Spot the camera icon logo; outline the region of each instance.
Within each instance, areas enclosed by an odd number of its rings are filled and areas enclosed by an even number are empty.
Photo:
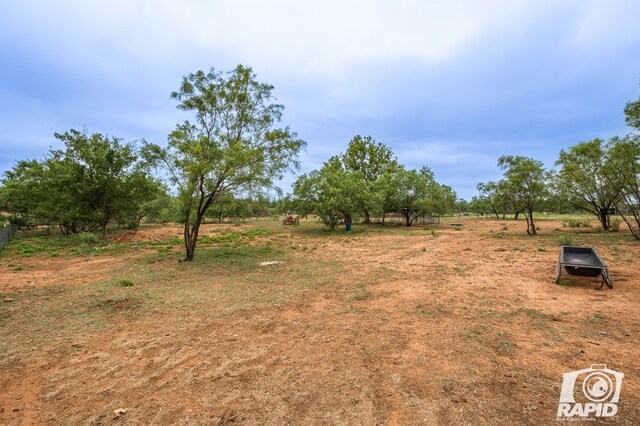
[[[605,364],[594,364],[589,368],[563,373],[563,381],[559,403],[557,417],[613,417],[617,412],[617,403],[619,399],[624,374],[607,368]]]

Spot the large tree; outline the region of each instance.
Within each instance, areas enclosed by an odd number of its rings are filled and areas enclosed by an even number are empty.
[[[64,142],[66,149],[51,151],[52,160],[59,163],[64,172],[63,176],[58,176],[59,183],[74,188],[76,195],[72,196],[79,205],[80,210],[89,214],[100,227],[102,238],[107,239],[107,224],[121,212],[129,210],[137,210],[137,205],[144,200],[145,194],[137,191],[137,186],[143,181],[148,182],[147,174],[142,164],[138,162],[137,153],[131,144],[122,143],[120,139],[96,133],[90,134],[72,129],[64,134],[55,134],[56,138]]]
[[[306,216],[311,214],[316,215],[332,231],[342,219],[347,219],[369,203],[375,202],[376,194],[371,192],[366,184],[360,171],[347,170],[343,165],[338,157],[333,157],[324,163],[322,168],[303,175],[298,178],[294,186],[292,208],[301,215]]]
[[[622,218],[628,226],[631,232],[636,239],[640,239],[640,135],[628,135],[624,138],[614,137],[608,142],[607,150],[608,152],[606,164],[603,169],[603,173],[606,180],[611,186],[613,190],[618,191],[620,195],[620,199],[616,206]]]
[[[606,149],[601,139],[595,139],[588,142],[583,142],[571,147],[566,151],[562,149],[556,165],[560,167],[557,178],[559,191],[574,206],[596,216],[605,231],[609,229],[609,220],[612,209],[620,197],[620,192],[613,187],[605,178],[603,169],[606,161]]]
[[[39,222],[40,218],[39,204],[46,193],[42,184],[44,173],[44,169],[43,164],[35,160],[21,160],[12,169],[5,172],[2,181],[2,190],[0,193],[0,209],[10,212],[12,221],[22,227],[30,227],[34,226]]]
[[[627,125],[637,130],[640,130],[640,97],[638,100],[629,102],[626,105],[624,109],[625,117]]]
[[[401,168],[392,173],[383,175],[384,201],[385,210],[401,213],[408,228],[420,215],[435,214],[441,214],[455,209],[456,194],[448,187],[437,183],[431,170],[427,166],[417,170],[407,170]]]
[[[511,198],[515,209],[523,209],[527,222],[527,234],[532,235],[537,235],[533,214],[535,209],[548,197],[549,193],[548,185],[550,177],[550,173],[546,171],[542,162],[528,157],[518,156],[501,156],[498,161],[498,165],[504,172],[504,184],[507,192]]]
[[[498,220],[501,213],[504,217],[511,204],[507,195],[505,192],[505,185],[503,181],[497,182],[489,181],[485,183],[480,183],[476,186],[479,193],[476,207],[480,201],[483,207],[488,207]]]
[[[346,169],[352,171],[361,173],[362,178],[370,191],[375,192],[377,182],[383,174],[395,171],[398,167],[397,161],[391,149],[383,143],[377,142],[370,136],[363,137],[357,134],[350,142],[346,151],[341,159]],[[371,212],[369,207],[363,205],[364,223],[370,223],[370,216]]]
[[[287,127],[281,128],[274,127],[280,122],[284,107],[274,102],[273,86],[259,82],[251,68],[239,65],[232,71],[224,73],[212,69],[208,72],[198,71],[184,77],[179,89],[171,95],[178,103],[178,109],[193,113],[193,120],[178,125],[168,138],[168,148],[164,149],[150,143],[147,148],[148,157],[167,168],[173,184],[178,187],[182,220],[184,227],[185,261],[193,261],[200,226],[206,211],[226,194],[257,192],[272,185],[274,178],[280,177],[289,166],[299,166],[296,158],[305,143]]]
[[[119,138],[72,129],[64,134],[55,133],[55,137],[65,144],[65,148],[51,151],[43,161],[21,161],[11,170],[5,173],[3,182],[10,212],[30,223],[57,224],[64,235],[82,231],[91,231],[100,227],[102,236],[105,240],[109,222],[137,209],[152,194],[148,191],[140,191],[141,182],[155,183],[139,160],[134,145],[121,142]]]

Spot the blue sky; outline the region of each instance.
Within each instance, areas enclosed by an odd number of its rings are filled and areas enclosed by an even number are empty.
[[[627,133],[622,112],[625,103],[640,96],[640,2],[631,0],[495,1],[180,1],[110,1],[43,1],[3,2],[0,6],[0,172],[9,169],[18,159],[41,158],[51,146],[58,147],[52,133],[84,128],[132,140],[144,138],[162,145],[175,124],[188,118],[168,95],[177,88],[183,75],[201,69],[231,70],[239,63],[253,67],[260,80],[274,85],[276,98],[286,107],[283,123],[288,124],[309,144],[302,158],[302,173],[318,167],[329,157],[342,151],[355,134],[369,135],[391,146],[400,160],[409,167],[431,166],[440,182],[451,185],[461,197],[471,198],[478,182],[498,178],[497,158],[506,153],[532,156],[552,166],[560,150],[581,141]],[[296,176],[287,176],[281,185],[287,192]]]

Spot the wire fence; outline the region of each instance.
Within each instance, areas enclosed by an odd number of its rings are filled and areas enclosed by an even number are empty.
[[[10,240],[15,234],[18,228],[17,225],[9,222],[5,222],[0,229],[0,251],[7,245]]]
[[[440,223],[440,216],[434,215],[421,215],[413,220],[412,224],[417,225],[432,225]],[[406,218],[400,214],[396,213],[385,214],[384,221],[385,224],[406,224]],[[371,223],[383,223],[383,217],[371,217]]]

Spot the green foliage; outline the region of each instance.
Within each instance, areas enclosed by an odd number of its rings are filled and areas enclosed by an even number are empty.
[[[551,173],[545,170],[542,162],[528,157],[518,156],[501,156],[498,161],[498,165],[504,172],[504,179],[502,183],[503,192],[510,201],[516,211],[524,211],[527,221],[527,234],[532,235],[537,235],[537,230],[534,223],[533,214],[534,210],[549,197],[549,182],[551,178]]]
[[[612,232],[618,232],[620,228],[621,222],[622,222],[620,218],[614,217],[616,218],[611,218],[610,223],[609,230]]]
[[[410,226],[419,216],[430,214],[438,215],[448,212],[455,211],[456,196],[449,186],[437,184],[432,171],[428,167],[424,167],[418,171],[400,168],[394,172],[383,175],[381,179],[381,185],[383,197],[383,208],[385,212],[391,211],[401,213],[405,219],[406,226]]]
[[[352,215],[364,208],[369,208],[378,202],[376,194],[372,192],[359,171],[346,170],[343,166],[338,157],[333,157],[323,164],[322,169],[300,176],[295,183],[293,193],[292,208],[302,216],[317,215],[324,225],[333,230],[342,218]]]
[[[618,211],[626,213],[620,216],[625,222],[636,239],[640,239],[640,136],[631,134],[623,138],[615,137],[611,138],[607,146],[608,152],[607,161],[603,168],[604,170],[603,174],[607,182],[612,188],[620,193],[622,199],[616,205]]]
[[[341,156],[341,160],[346,170],[360,172],[364,181],[370,183],[377,181],[383,175],[397,170],[399,166],[395,157],[391,149],[383,143],[376,142],[371,136],[363,137],[357,134],[350,142],[345,153]]]
[[[51,151],[44,161],[20,161],[4,175],[2,197],[9,211],[25,224],[57,224],[64,235],[101,228],[103,238],[106,238],[106,229],[109,222],[128,212],[137,210],[140,204],[145,202],[150,193],[145,183],[151,184],[155,181],[148,176],[145,167],[138,159],[137,153],[131,144],[123,144],[121,140],[96,133],[90,134],[72,129],[64,134],[55,133],[55,137],[64,143],[65,149]]]
[[[496,182],[490,181],[485,183],[478,183],[477,188],[479,195],[472,200],[472,208],[476,213],[485,214],[491,212],[499,220],[501,213],[503,216],[507,213],[514,213],[507,191],[506,185],[504,181]]]
[[[379,180],[383,175],[392,173],[399,169],[399,165],[391,149],[383,143],[376,142],[371,136],[363,137],[357,134],[350,142],[345,153],[340,158],[345,170],[358,173],[367,186],[370,193],[377,193],[379,189]],[[364,214],[364,222],[368,224],[371,210],[380,210],[380,203],[372,203],[368,202],[363,204],[360,209]]]
[[[204,216],[214,218],[217,222],[221,222],[226,219],[237,220],[245,219],[254,216],[253,206],[253,202],[248,199],[237,198],[230,194],[224,194],[214,203],[211,206]]]
[[[168,193],[166,186],[149,175],[143,174],[138,174],[132,178],[132,182],[129,195],[130,199],[136,200],[139,202],[130,203],[126,209],[122,209],[117,216],[118,222],[130,229],[135,229],[139,227],[141,221],[145,220],[149,222],[161,222],[166,210],[171,208],[172,204],[172,198]]]
[[[255,74],[250,68],[240,65],[232,71],[224,74],[213,69],[206,73],[201,71],[185,76],[178,91],[172,93],[172,97],[178,101],[178,109],[193,113],[194,121],[181,122],[168,137],[169,145],[167,149],[151,144],[146,145],[146,156],[149,160],[166,168],[173,183],[178,189],[179,212],[185,227],[186,241],[186,260],[193,260],[199,227],[206,212],[213,204],[222,202],[224,195],[258,191],[272,186],[273,179],[280,176],[289,167],[298,165],[296,157],[305,144],[288,127],[278,128],[274,127],[281,119],[283,106],[273,102],[273,86],[258,82]]]
[[[86,232],[82,232],[78,234],[78,239],[81,243],[86,244],[90,244],[88,245],[94,244],[98,242],[98,237],[94,233]]]
[[[583,142],[560,152],[556,165],[561,166],[557,178],[559,192],[575,206],[596,216],[604,230],[609,229],[611,207],[616,205],[620,197],[620,193],[608,183],[604,176],[604,169],[607,159],[607,151],[604,143],[600,138],[587,142]]]
[[[572,244],[572,238],[570,234],[562,234],[558,239],[559,243],[562,245],[567,246],[571,246]]]
[[[640,97],[638,100],[627,103],[624,109],[624,112],[626,117],[626,121],[627,125],[637,130],[640,130]]]
[[[270,232],[261,228],[254,228],[249,230],[237,231],[223,231],[218,235],[213,236],[203,235],[199,238],[202,244],[218,244],[224,246],[239,246],[244,244],[249,240],[253,240],[257,236],[265,236],[270,234]]]
[[[123,279],[119,281],[118,284],[123,287],[131,287],[135,284],[130,280],[126,279]]]

